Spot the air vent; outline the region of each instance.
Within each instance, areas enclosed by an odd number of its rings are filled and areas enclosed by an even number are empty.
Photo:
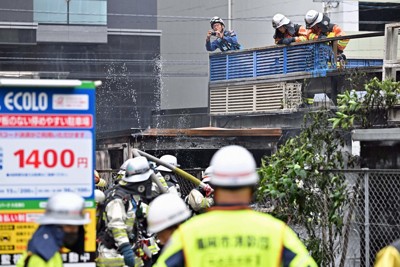
[[[210,88],[210,114],[216,114],[249,113],[271,111],[276,111],[286,109],[295,109],[302,103],[301,92],[301,83],[269,83],[252,85],[250,84],[237,86],[219,87]]]

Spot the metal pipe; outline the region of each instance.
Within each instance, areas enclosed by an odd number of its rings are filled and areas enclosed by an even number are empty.
[[[161,183],[159,179],[157,177],[155,173],[153,172],[150,177],[151,177],[151,180],[157,185],[161,192],[162,193],[167,193],[170,191],[164,187]],[[133,149],[132,152],[133,156],[136,157],[141,156],[137,149]]]
[[[364,175],[364,186],[365,194],[364,205],[365,205],[364,209],[365,223],[364,221],[365,233],[365,266],[370,266],[370,224],[369,219],[370,221],[369,214],[370,216],[369,209],[370,209],[369,202],[369,174],[367,171]]]
[[[232,28],[232,0],[228,0],[228,30],[231,30]]]
[[[145,157],[149,160],[156,162],[159,165],[161,165],[169,169],[173,172],[182,177],[192,182],[196,185],[201,187],[202,188],[206,187],[207,185],[192,175],[177,167],[163,161],[145,152],[141,151],[137,149],[134,149],[134,153],[137,153]]]

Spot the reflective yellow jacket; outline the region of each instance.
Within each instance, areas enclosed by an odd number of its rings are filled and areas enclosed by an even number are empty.
[[[375,267],[399,267],[400,265],[400,239],[395,242],[395,243],[380,250],[377,255],[375,262]]]
[[[159,258],[155,266],[159,267],[168,266],[184,266],[191,267],[202,266],[213,267],[228,266],[232,267],[239,266],[251,267],[256,266],[308,266],[313,267],[317,265],[295,233],[284,223],[270,215],[257,212],[249,209],[223,210],[219,207],[214,207],[209,212],[197,216],[182,224],[173,234]]]
[[[31,254],[27,252],[25,252],[18,261],[16,265],[16,267],[62,267],[63,263],[61,255],[59,252],[56,252],[52,258],[46,262],[46,261],[39,256],[35,254]]]

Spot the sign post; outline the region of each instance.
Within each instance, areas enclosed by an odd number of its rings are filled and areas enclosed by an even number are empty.
[[[86,210],[86,216],[91,217],[91,223],[85,227],[86,232],[85,241],[85,255],[78,255],[71,253],[63,254],[64,263],[76,263],[72,266],[94,266],[95,236],[95,222],[94,183],[93,173],[95,161],[95,87],[101,83],[75,80],[40,80],[0,79],[0,265],[15,265],[21,253],[26,250],[28,241],[38,226],[35,222],[37,218],[43,214],[47,199],[52,195],[58,192],[74,192],[85,198]]]

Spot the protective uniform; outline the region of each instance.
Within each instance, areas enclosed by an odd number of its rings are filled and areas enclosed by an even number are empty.
[[[307,29],[312,29],[308,36],[308,40],[314,40],[328,38],[337,37],[346,35],[344,31],[336,24],[330,24],[330,18],[320,12],[313,10],[309,10],[305,17],[305,21]],[[338,53],[342,53],[346,47],[350,39],[342,39],[344,40],[339,40],[337,45]]]
[[[116,182],[118,182],[125,176],[126,172],[126,168],[129,162],[130,162],[134,159],[131,158],[127,160],[121,165],[116,177]],[[155,174],[156,172],[156,176],[160,182],[163,187],[167,190],[168,188],[168,186],[165,180],[162,176],[163,175],[158,175],[158,171],[154,165],[155,165],[154,162],[149,162],[150,170],[151,168]],[[152,198],[154,198],[161,194],[161,190],[162,189],[158,188],[157,184],[153,182],[152,185]]]
[[[195,217],[180,225],[178,229],[174,232],[164,251],[160,256],[155,266],[228,266],[232,267],[241,266],[317,266],[313,259],[309,256],[305,247],[294,232],[283,222],[269,215],[251,210],[242,203],[235,204],[231,201],[230,205],[212,207],[209,212]],[[217,151],[210,162],[213,169],[210,182],[214,187],[218,196],[218,190],[247,190],[257,184],[258,178],[255,161],[249,151],[239,146],[227,146]],[[207,231],[201,231],[197,229],[207,229]]]
[[[90,219],[84,215],[84,199],[78,195],[66,192],[56,194],[49,198],[46,208],[46,212],[38,221],[40,225],[33,235],[28,244],[28,251],[23,253],[16,265],[18,267],[63,267],[63,261],[59,251],[63,246],[73,251],[79,253],[83,253],[84,247],[84,230],[83,225],[89,223]],[[79,232],[73,234],[64,232],[61,225],[75,225],[79,226]],[[73,239],[73,243],[68,241]]]
[[[302,42],[308,40],[308,36],[311,31],[306,29],[305,27],[298,24],[293,24],[288,18],[283,15],[279,13],[273,16],[272,25],[275,29],[275,33],[273,37],[275,40],[275,44],[289,44],[292,42]],[[285,32],[283,33],[279,30],[280,26],[285,28]]]
[[[181,192],[179,182],[178,184],[178,179],[175,173],[174,173],[169,169],[162,165],[160,165],[156,167],[157,172],[158,171],[156,175],[160,181],[163,186],[166,182],[169,193],[176,193],[179,196],[181,196]],[[162,161],[171,165],[175,167],[179,167],[180,166],[177,161],[176,157],[172,155],[164,155],[159,159]]]
[[[384,248],[379,251],[376,258],[374,267],[399,267],[400,265],[400,239],[398,239],[392,244],[391,245]]]
[[[125,175],[116,187],[108,193],[105,205],[105,211],[103,215],[106,222],[106,230],[98,233],[99,237],[98,256],[96,260],[98,266],[103,267],[132,266],[143,266],[142,257],[150,261],[151,255],[158,252],[158,248],[153,238],[148,238],[145,233],[145,225],[140,224],[145,220],[148,206],[146,205],[151,197],[151,182],[149,178],[153,171],[151,170],[146,158],[142,157],[137,157],[132,159],[126,164]],[[137,257],[133,254],[136,253]]]
[[[211,42],[210,40],[206,40],[206,50],[209,51],[214,51],[218,48],[221,52],[232,50],[237,50],[241,49],[241,45],[238,42],[238,40],[235,32],[233,31],[224,30],[223,34],[223,38],[218,38]],[[216,23],[220,23],[225,29],[225,25],[222,19],[218,17],[213,17],[210,21],[211,28],[213,29],[213,25]]]
[[[107,186],[107,184],[106,180],[102,179],[99,174],[95,169],[94,171],[95,183],[96,187],[98,187],[103,188]]]
[[[200,188],[196,188],[191,190],[189,194],[185,199],[191,209],[197,214],[204,212],[206,209],[214,205],[214,200],[212,196],[207,196],[205,191]],[[202,177],[202,182],[207,183],[209,183],[210,179],[210,176],[212,172],[212,168],[210,165],[205,171]]]

